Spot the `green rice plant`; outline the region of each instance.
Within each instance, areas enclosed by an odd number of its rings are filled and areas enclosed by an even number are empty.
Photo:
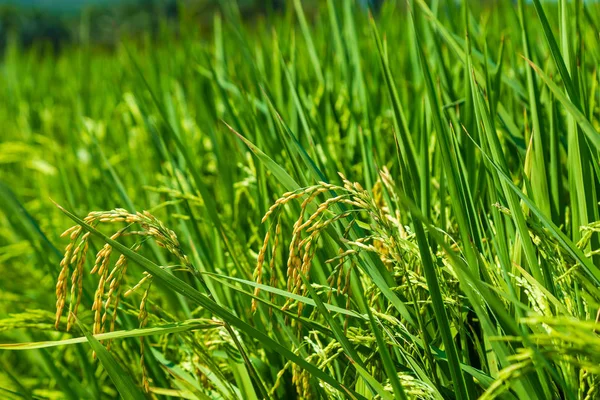
[[[9,40],[1,62],[0,212],[0,391],[3,398],[63,399],[116,398],[256,399],[260,398],[503,399],[594,399],[599,397],[600,261],[599,66],[600,5],[596,2],[476,2],[387,0],[376,14],[353,2],[289,2],[282,10],[251,15],[233,0],[221,3],[209,27],[199,27],[184,3],[176,31],[165,24],[153,34],[122,38],[113,50],[92,43],[84,17],[79,25],[80,41],[52,54],[40,43],[28,48]]]

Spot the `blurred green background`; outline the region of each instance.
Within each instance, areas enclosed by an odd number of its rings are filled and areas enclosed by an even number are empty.
[[[0,0],[0,50],[4,50],[9,42],[13,41],[24,47],[35,46],[45,46],[53,51],[57,51],[66,44],[90,41],[101,46],[113,47],[123,36],[134,36],[144,34],[156,35],[161,29],[177,30],[180,19],[184,14],[187,21],[191,19],[201,28],[210,29],[214,12],[220,6],[217,0]],[[243,18],[254,18],[258,15],[267,15],[284,9],[285,0],[238,0],[238,4]],[[308,9],[314,1],[307,1]]]

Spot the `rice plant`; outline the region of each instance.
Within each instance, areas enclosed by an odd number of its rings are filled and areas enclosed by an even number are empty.
[[[176,31],[164,26],[157,35],[123,38],[113,50],[90,43],[83,18],[80,41],[52,55],[43,46],[26,48],[13,41],[7,46],[1,66],[0,215],[0,390],[2,398],[53,399],[139,398],[232,399],[600,399],[600,146],[599,121],[600,4],[581,1],[460,2],[433,0],[385,1],[378,12],[351,1],[293,2],[278,11],[247,17],[234,1],[222,2],[208,30],[183,11]]]

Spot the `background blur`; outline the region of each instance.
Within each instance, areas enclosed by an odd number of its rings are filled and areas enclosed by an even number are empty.
[[[218,0],[0,0],[0,50],[4,49],[9,41],[13,41],[21,46],[44,46],[55,52],[66,44],[84,41],[109,47],[114,46],[122,36],[147,35],[156,36],[161,29],[177,30],[182,18],[195,20],[199,29],[208,28],[212,21],[213,12],[220,6]],[[248,18],[283,11],[286,0],[238,0],[239,8],[243,18]],[[317,1],[308,1],[306,6],[307,10]]]

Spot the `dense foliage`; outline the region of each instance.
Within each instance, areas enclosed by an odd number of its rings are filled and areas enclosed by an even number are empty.
[[[2,398],[71,399],[110,398],[195,398],[593,399],[600,398],[600,209],[599,119],[600,5],[581,1],[525,2],[386,1],[375,17],[354,2],[327,0],[308,14],[297,0],[281,11],[244,19],[235,4],[227,1],[212,17],[210,33],[190,15],[180,14],[176,30],[162,29],[145,37],[121,40],[114,49],[98,48],[85,38],[54,54],[9,43],[0,70],[0,389]]]

